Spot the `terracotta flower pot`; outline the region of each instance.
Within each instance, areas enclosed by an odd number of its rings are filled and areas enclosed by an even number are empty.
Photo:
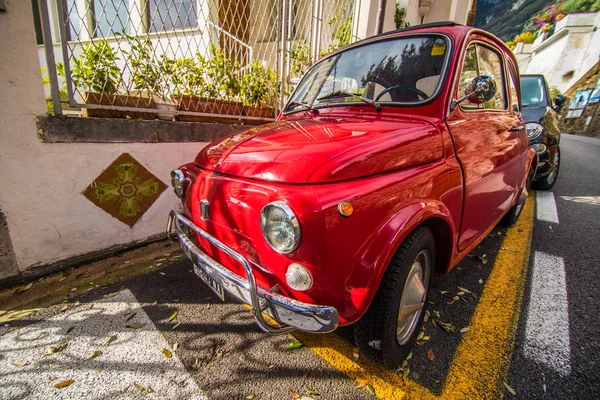
[[[117,95],[101,93],[85,92],[81,95],[85,104],[103,105],[123,107],[155,109],[156,107],[154,100],[150,98],[144,97],[124,95]],[[140,111],[130,111],[90,108],[82,108],[82,116],[87,117],[116,118],[125,118],[151,120],[156,119],[156,113]]]
[[[177,106],[178,111],[189,111],[203,113],[232,115],[239,116],[239,118],[228,118],[218,117],[181,114],[178,115],[178,119],[182,121],[196,121],[213,122],[232,123],[234,124],[241,123],[241,119],[243,108],[242,103],[217,99],[205,98],[196,96],[182,95]]]
[[[244,106],[244,116],[253,117],[263,118],[266,120],[245,119],[245,123],[250,124],[260,124],[268,122],[276,117],[275,112],[275,108],[271,107]]]

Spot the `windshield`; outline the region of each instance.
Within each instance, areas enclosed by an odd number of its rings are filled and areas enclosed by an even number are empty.
[[[446,38],[430,35],[406,37],[376,42],[350,49],[325,59],[312,68],[302,80],[286,107],[287,112],[299,106],[309,107],[334,103],[361,102],[360,97],[383,104],[388,103],[414,104],[423,102],[435,95],[438,89],[449,52]]]
[[[541,77],[533,76],[522,76],[521,79],[522,107],[534,107],[545,106],[547,102],[545,97],[544,84]]]

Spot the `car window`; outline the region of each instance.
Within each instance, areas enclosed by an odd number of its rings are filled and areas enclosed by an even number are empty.
[[[437,35],[422,35],[401,37],[370,43],[343,51],[326,58],[318,63],[307,73],[290,99],[290,103],[299,102],[315,105],[342,103],[361,103],[359,96],[382,103],[419,104],[434,97],[441,86],[447,59],[450,54],[447,38]]]
[[[488,109],[505,110],[507,106],[504,78],[502,68],[502,60],[500,56],[497,52],[479,44],[471,44],[467,49],[459,84],[459,96],[464,96],[466,87],[473,78],[483,75],[490,76],[495,80],[497,87],[497,91],[493,98],[486,102],[481,104],[472,103],[467,99],[463,101],[460,105],[462,109],[470,110],[477,109]]]
[[[518,95],[516,85],[516,79],[515,75],[514,68],[510,67],[508,68],[509,74],[509,85],[511,104],[514,110],[516,111],[520,111],[520,108],[518,99]]]
[[[523,107],[537,107],[546,105],[546,101],[544,87],[541,77],[537,76],[521,76],[521,98]]]

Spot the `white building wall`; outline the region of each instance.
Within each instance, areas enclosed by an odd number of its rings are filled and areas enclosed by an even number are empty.
[[[0,207],[6,217],[19,269],[24,270],[36,265],[49,263],[117,245],[147,238],[163,232],[168,212],[176,200],[172,190],[167,189],[132,228],[122,223],[94,205],[80,193],[121,153],[128,152],[164,183],[169,184],[170,170],[193,159],[203,144],[178,143],[166,144],[44,144],[37,138],[36,117],[47,112],[41,81],[39,58],[32,21],[31,1],[6,1],[7,12],[0,14],[0,112]]]
[[[526,48],[517,56],[521,58],[521,73],[534,74],[544,74],[551,87],[556,87],[563,93],[569,88],[600,60],[600,13],[577,13],[570,14],[556,25],[554,35],[534,44],[529,57]]]

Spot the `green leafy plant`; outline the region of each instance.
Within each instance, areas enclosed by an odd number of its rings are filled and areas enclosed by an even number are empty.
[[[293,45],[290,51],[290,58],[292,61],[291,66],[291,70],[292,74],[298,75],[302,75],[309,68],[311,64],[311,59],[310,48],[306,42],[307,41],[298,42]]]
[[[107,40],[99,40],[95,42],[86,44],[80,57],[73,57],[73,62],[71,74],[73,83],[76,87],[88,92],[116,94],[121,83],[120,70],[116,63],[119,59],[115,51]],[[64,67],[62,71],[64,77]]]
[[[173,94],[178,95],[206,96],[205,88],[206,84],[206,80],[204,76],[205,68],[205,59],[199,54],[194,58],[183,58],[171,61],[166,64],[166,68],[170,71],[170,80],[173,86]]]
[[[405,27],[410,27],[410,23],[406,21],[405,22],[406,14],[406,9],[402,7],[401,8],[399,4],[396,4],[396,6],[394,18],[396,29],[407,28]]]
[[[136,90],[147,91],[160,97],[165,98],[169,89],[169,84],[173,69],[174,60],[169,58],[163,54],[157,60],[155,56],[150,39],[142,40],[129,35],[125,35],[131,46],[131,51],[128,52],[123,49],[123,53],[127,54],[127,64],[130,66],[132,82]]]
[[[209,51],[211,56],[209,59],[205,59],[198,55],[199,60],[204,64],[206,71],[206,85],[205,90],[208,97],[219,98],[229,100],[236,100],[240,94],[241,85],[239,68],[228,58],[222,50],[211,44]]]
[[[65,81],[62,85],[59,89],[59,95],[61,103],[64,103],[68,104],[68,95]],[[50,85],[50,79],[48,75],[46,67],[41,67],[42,85]],[[52,98],[50,94],[46,99],[48,113],[52,113],[54,110]],[[61,61],[56,64],[56,70],[58,75],[64,77],[64,65]]]
[[[331,39],[337,41],[333,44],[330,44],[326,50],[320,52],[320,55],[323,56],[339,48],[346,46],[351,43],[352,25],[353,19],[350,13],[343,22],[341,22],[336,30],[332,34]],[[337,15],[328,22],[331,26],[339,17]]]
[[[273,69],[263,66],[262,61],[255,61],[248,69],[242,79],[242,96],[245,104],[255,106],[273,106],[275,97],[277,95],[276,84],[276,76]]]

